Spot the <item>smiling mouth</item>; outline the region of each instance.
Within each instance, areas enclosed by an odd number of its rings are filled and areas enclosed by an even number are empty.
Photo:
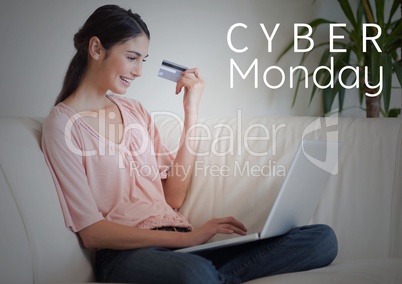
[[[120,76],[121,81],[127,86],[131,86],[130,85],[134,79],[131,79],[126,77]]]

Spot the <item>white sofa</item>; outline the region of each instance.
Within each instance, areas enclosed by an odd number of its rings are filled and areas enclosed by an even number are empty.
[[[197,164],[187,198],[181,210],[195,226],[214,216],[232,215],[243,221],[252,233],[259,230],[272,205],[283,179],[283,170],[288,169],[301,138],[318,139],[338,139],[343,142],[338,175],[332,177],[315,212],[312,223],[326,223],[333,227],[338,237],[339,253],[334,263],[325,268],[304,272],[279,275],[256,280],[249,283],[365,283],[402,283],[402,119],[366,119],[336,118],[327,120],[310,117],[278,117],[244,118],[240,116],[226,119],[205,119],[200,126],[201,139],[197,151],[204,154],[197,158]],[[65,227],[54,186],[40,149],[40,143],[42,118],[3,118],[0,124],[0,283],[84,283],[94,281],[92,268],[93,252],[83,249],[77,236]],[[169,117],[157,121],[163,141],[174,151],[180,130],[177,119]]]

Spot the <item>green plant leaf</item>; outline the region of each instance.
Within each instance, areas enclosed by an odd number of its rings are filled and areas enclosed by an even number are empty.
[[[335,96],[334,96],[332,91],[331,88],[326,88],[328,89],[323,89],[322,93],[323,97],[323,99],[324,113],[327,114],[330,112],[334,101]]]
[[[362,88],[359,88],[359,102],[362,107],[364,99],[365,95],[364,92]]]
[[[384,0],[375,0],[376,19],[375,23],[382,27],[384,27],[384,10],[385,6],[384,4]]]
[[[400,1],[398,0],[393,0],[393,4],[390,11],[389,17],[387,23],[385,27],[385,31],[387,31],[390,27],[392,20],[393,17],[395,13],[398,9],[400,5]]]
[[[345,15],[350,22],[353,27],[356,28],[357,26],[356,20],[354,16],[353,12],[349,3],[349,0],[338,0],[339,3]]]
[[[392,38],[388,37],[388,36],[384,38],[384,42],[382,50],[384,51],[382,52],[390,53],[394,52],[399,48],[401,47],[402,35],[402,33],[400,36],[396,36]],[[396,58],[398,57],[397,55]]]
[[[390,42],[391,42],[397,38],[397,39],[401,36],[402,30],[402,21],[398,21],[395,23],[395,27],[392,30],[390,34],[388,34],[384,40],[384,46],[386,46],[390,44]]]
[[[382,57],[383,77],[383,81],[382,88],[383,86],[382,93],[382,97],[384,105],[384,109],[387,114],[389,110],[391,96],[392,82],[392,78],[393,74],[392,71],[393,67],[392,62],[392,58],[390,54],[385,54],[383,53],[381,57]]]
[[[326,48],[323,53],[321,57],[319,62],[319,66],[328,65],[330,54],[329,48]],[[312,91],[311,93],[309,103],[309,107],[318,89],[316,85],[314,83],[313,85]],[[322,78],[322,74],[320,71],[317,75],[317,78],[316,78],[318,82],[321,82]],[[310,76],[312,75],[311,73]]]
[[[363,0],[358,1],[364,6],[364,11],[365,9],[364,15],[367,23],[371,23],[372,21],[373,14],[373,10],[371,6],[371,4],[369,0],[365,1]],[[366,3],[367,5],[367,7],[363,4]]]
[[[401,109],[399,108],[393,108],[395,109],[391,109],[388,113],[388,117],[393,118],[394,118],[398,117],[401,113]]]
[[[346,90],[345,88],[341,88],[339,91],[338,98],[339,108],[339,112],[342,113],[343,109],[345,94]]]
[[[342,74],[339,74],[339,76],[337,82],[337,87],[338,89],[334,91],[338,92],[338,98],[339,108],[339,112],[342,112],[343,110],[344,100],[345,98],[346,88],[344,88],[340,83],[340,79],[344,83],[348,81],[349,77],[353,74],[355,75],[355,74],[352,70],[348,68],[349,69],[344,70]],[[355,78],[355,80],[358,80],[358,78]]]
[[[356,18],[356,31],[360,31],[361,32],[362,25],[364,13],[364,8],[361,2],[360,2],[357,9]]]
[[[393,69],[397,76],[398,82],[399,80],[399,85],[402,86],[402,67],[398,62],[394,62],[393,65]]]
[[[292,108],[294,107],[296,100],[299,88],[300,87],[301,77],[302,74],[300,70],[296,72],[299,72],[299,74],[296,85],[295,91],[293,97],[292,104]]]
[[[380,67],[382,64],[382,53],[376,52],[378,51],[374,48],[372,48],[370,52],[370,62],[369,69],[370,67],[369,74],[369,80],[371,84],[377,84],[379,81],[379,73]]]

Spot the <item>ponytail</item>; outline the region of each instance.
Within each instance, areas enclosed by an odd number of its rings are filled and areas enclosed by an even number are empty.
[[[80,83],[87,68],[88,60],[87,55],[82,52],[78,51],[77,52],[72,59],[67,70],[64,80],[62,88],[56,100],[55,105],[56,105],[63,101],[73,93],[78,87]]]

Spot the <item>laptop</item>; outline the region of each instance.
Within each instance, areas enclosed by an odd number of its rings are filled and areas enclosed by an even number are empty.
[[[276,199],[263,227],[261,232],[203,244],[199,245],[175,250],[177,252],[187,253],[241,244],[253,241],[282,235],[288,232],[292,229],[309,223],[320,200],[323,192],[331,175],[337,174],[338,164],[338,153],[340,149],[340,143],[336,142],[304,140],[300,144]]]

